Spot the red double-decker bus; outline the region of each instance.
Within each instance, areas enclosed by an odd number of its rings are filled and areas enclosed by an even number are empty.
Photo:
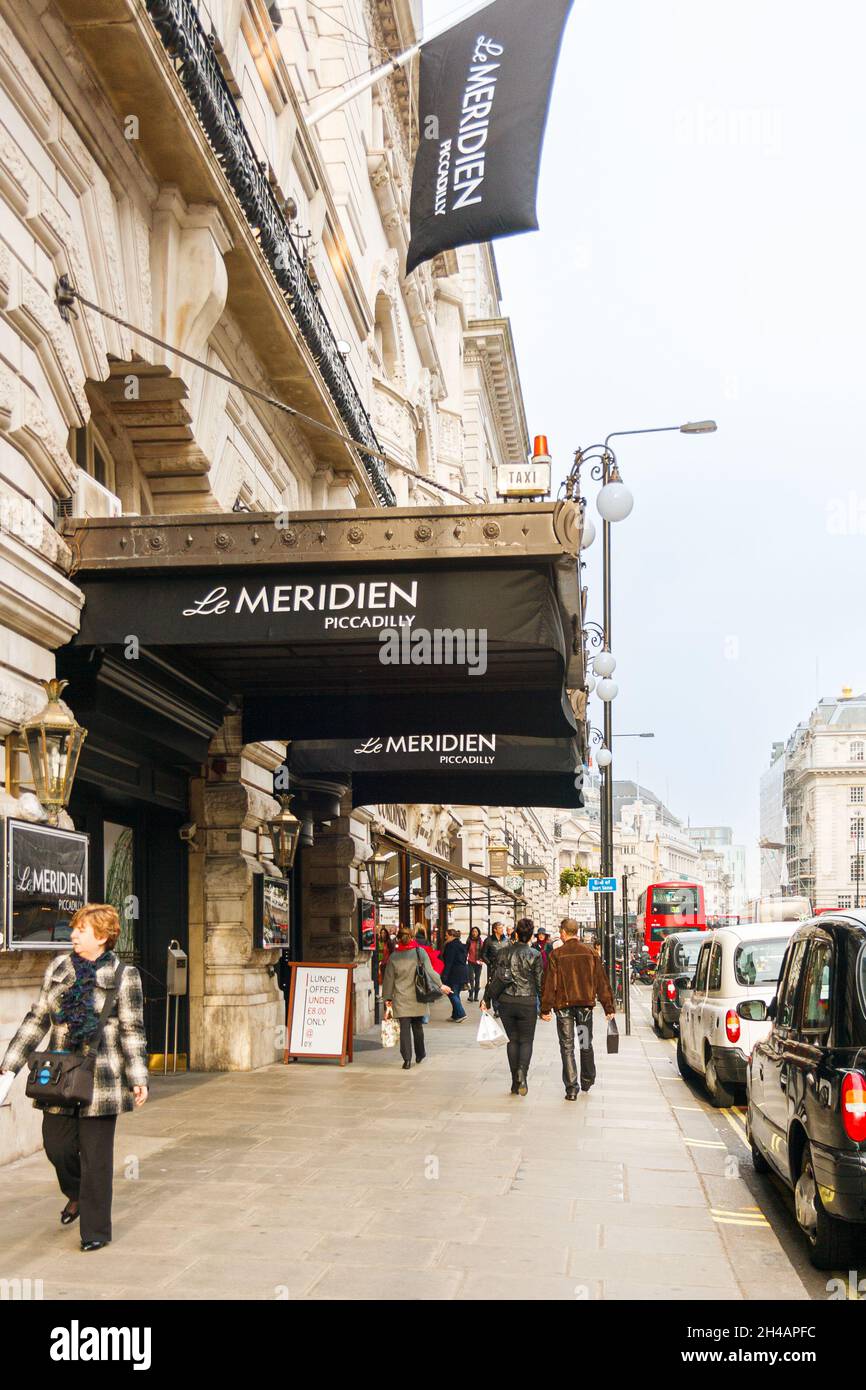
[[[674,932],[692,929],[707,931],[703,886],[693,882],[661,882],[649,885],[638,897],[636,919],[638,929],[651,958],[656,959],[666,937]]]

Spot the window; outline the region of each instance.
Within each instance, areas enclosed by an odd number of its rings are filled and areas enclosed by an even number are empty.
[[[72,429],[69,436],[68,451],[74,458],[79,467],[110,491],[115,492],[115,474],[113,458],[90,421],[86,426]]]
[[[699,991],[705,989],[707,980],[710,951],[710,945],[703,946],[698,962],[697,970],[695,980],[695,989]]]
[[[851,857],[851,880],[854,882],[860,882],[863,878],[863,864],[864,858],[863,854],[856,854]]]
[[[685,886],[681,888],[654,888],[652,898],[652,915],[663,916],[694,915],[698,910],[698,897],[697,890],[691,887]]]
[[[852,905],[852,898],[850,894],[840,894],[837,899],[837,907],[840,909],[850,909]]]
[[[793,1023],[797,990],[808,940],[800,940],[793,945],[788,956],[788,962],[783,983],[778,996],[777,1024],[778,1028],[790,1028]]]
[[[718,943],[713,946],[709,975],[708,990],[711,992],[717,991],[721,989],[722,974],[722,951],[721,947]]]
[[[855,762],[864,762],[864,750],[866,750],[866,744],[861,740],[856,740],[851,742],[849,752],[850,761]]]
[[[864,801],[864,788],[861,784],[856,786],[851,786],[849,799],[852,804],[862,804]]]
[[[702,943],[700,934],[696,932],[692,938],[683,939],[673,942],[670,948],[672,953],[671,969],[675,971],[691,975],[694,969]]]
[[[862,842],[864,835],[864,815],[856,815],[851,817],[850,822],[850,837],[852,841]]]
[[[780,937],[759,942],[743,943],[736,950],[734,960],[735,975],[739,984],[749,987],[774,983],[778,980],[789,938]]]
[[[831,1024],[831,999],[830,994],[832,958],[832,948],[829,942],[819,941],[814,943],[804,976],[804,981],[801,1032],[813,1035],[824,1035],[829,1032]]]

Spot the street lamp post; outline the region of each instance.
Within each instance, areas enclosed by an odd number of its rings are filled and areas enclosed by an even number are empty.
[[[613,432],[606,437],[603,444],[576,450],[572,469],[565,481],[566,500],[580,499],[580,471],[584,463],[591,462],[590,477],[601,483],[596,505],[602,518],[602,566],[603,618],[599,641],[593,641],[602,648],[596,661],[607,656],[603,678],[596,688],[604,704],[604,749],[611,753],[613,734],[612,706],[618,687],[608,679],[616,665],[611,656],[612,642],[611,559],[611,525],[627,518],[633,507],[632,495],[621,479],[615,453],[610,447],[610,439],[641,434],[668,432],[699,434],[714,432],[717,427],[713,420],[705,420],[676,426]],[[599,764],[603,767],[601,807],[601,874],[605,877],[613,877],[613,772],[611,759]],[[604,894],[602,906],[603,936],[603,956],[611,981],[615,980],[615,933],[613,894]]]

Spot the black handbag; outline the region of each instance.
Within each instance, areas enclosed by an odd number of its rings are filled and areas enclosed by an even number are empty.
[[[104,1027],[116,1001],[124,966],[121,961],[118,966],[113,985],[107,991],[96,1029],[90,1041],[79,1051],[60,1051],[32,1052],[28,1064],[28,1077],[25,1089],[26,1096],[43,1104],[70,1107],[89,1104],[93,1101],[96,1059]]]
[[[608,1019],[607,1034],[607,1050],[608,1054],[614,1054],[618,1053],[619,1043],[619,1035],[615,1018]]]
[[[439,986],[431,987],[425,968],[420,948],[415,947],[417,960],[415,975],[415,988],[416,998],[419,1003],[431,1004],[441,997],[441,990]]]

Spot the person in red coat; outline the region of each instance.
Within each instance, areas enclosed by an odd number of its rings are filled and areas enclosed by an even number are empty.
[[[434,969],[438,975],[442,975],[444,968],[444,960],[438,951],[428,943],[426,926],[418,926],[415,932],[415,944],[426,952]]]

